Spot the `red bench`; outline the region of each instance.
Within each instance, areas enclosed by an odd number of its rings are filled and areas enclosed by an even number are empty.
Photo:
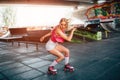
[[[23,36],[27,35],[27,29],[25,28],[9,28],[10,35],[6,37],[2,38],[0,38],[0,41],[12,42],[12,46],[14,41],[18,41],[23,40]]]
[[[19,47],[20,45],[20,43],[25,43],[26,44],[26,48],[28,48],[28,44],[35,44],[36,46],[36,50],[38,50],[38,46],[41,42],[40,43],[40,38],[44,35],[50,32],[52,30],[35,30],[31,31],[27,31],[27,36],[23,36],[24,40],[25,41],[18,41]],[[49,37],[48,37],[41,43],[46,43],[48,41]]]

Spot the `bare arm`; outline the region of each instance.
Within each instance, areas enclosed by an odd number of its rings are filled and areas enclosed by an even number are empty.
[[[63,38],[68,41],[72,41],[71,40],[73,36],[73,34],[76,29],[77,28],[73,28],[68,36],[65,34],[59,29],[57,31],[58,34]]]
[[[40,42],[41,42],[47,37],[51,35],[51,32],[48,33],[40,38]]]

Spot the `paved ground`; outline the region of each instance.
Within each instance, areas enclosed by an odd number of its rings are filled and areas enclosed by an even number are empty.
[[[120,37],[119,33],[113,37],[108,38],[110,39],[106,39],[99,41],[89,42],[80,44],[76,43],[65,43],[65,46],[69,48],[71,52],[71,56],[70,63],[75,67],[75,71],[71,73],[72,72],[65,72],[63,71],[63,67],[64,61],[63,61],[55,67],[58,69],[58,74],[53,76],[54,75],[48,75],[47,72],[46,74],[48,65],[53,61],[55,57],[51,55],[46,51],[45,52],[44,44],[39,45],[39,51],[36,51],[35,46],[35,45],[30,44],[28,50],[26,47],[25,49],[25,44],[22,43],[20,47],[17,46],[17,43],[12,46],[11,47],[11,43],[8,43],[0,42],[0,80],[120,80]]]

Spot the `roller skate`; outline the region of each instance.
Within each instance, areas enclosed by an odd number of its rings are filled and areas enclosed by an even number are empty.
[[[48,74],[56,75],[57,74],[57,70],[53,67],[55,66],[50,66],[48,69]]]
[[[64,68],[64,71],[68,71],[73,72],[74,71],[74,67],[69,64],[66,64]]]

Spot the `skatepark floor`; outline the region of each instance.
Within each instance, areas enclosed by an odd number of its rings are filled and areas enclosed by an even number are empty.
[[[36,51],[35,45],[31,44],[30,43],[28,48],[26,48],[24,43],[21,43],[21,46],[17,46],[17,43],[15,43],[12,47],[11,43],[1,42],[0,43],[0,80],[120,80],[120,33],[115,33],[115,34],[106,39],[100,40],[101,41],[96,41],[80,43],[70,43],[68,42],[63,45],[67,47],[70,49],[70,63],[73,67],[74,65],[75,71],[73,72],[68,72],[63,71],[64,65],[64,60],[54,67],[58,70],[57,75],[48,75],[47,72],[47,68],[56,57],[55,57],[47,52],[45,49],[45,45],[46,44],[42,43],[39,45],[39,49],[40,50]]]

